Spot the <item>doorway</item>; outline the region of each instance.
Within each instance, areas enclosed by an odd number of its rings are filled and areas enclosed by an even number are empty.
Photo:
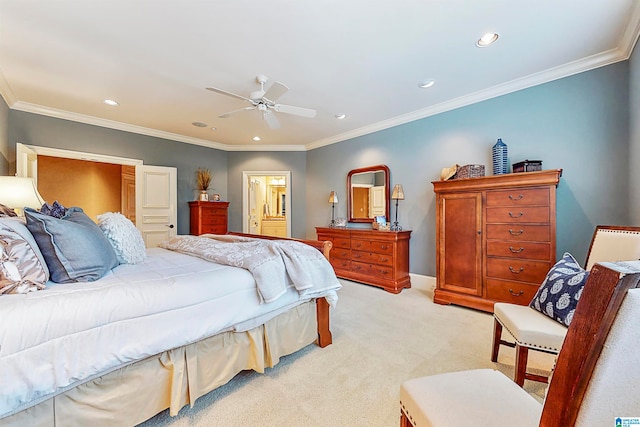
[[[291,171],[243,171],[243,233],[265,235],[277,237],[291,237]]]

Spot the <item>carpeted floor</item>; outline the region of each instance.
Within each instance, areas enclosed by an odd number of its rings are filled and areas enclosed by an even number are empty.
[[[329,427],[347,426],[390,427],[399,426],[399,387],[406,379],[439,373],[478,368],[495,368],[513,378],[514,349],[502,347],[497,365],[490,361],[490,353],[493,322],[490,314],[455,306],[443,306],[432,303],[433,285],[416,276],[412,281],[413,287],[396,295],[365,285],[344,281],[337,307],[332,313],[333,344],[325,349],[312,345],[281,360],[280,364],[263,374],[243,372],[226,385],[198,399],[193,408],[184,407],[176,417],[170,417],[167,410],[143,423],[142,427],[163,426],[181,427],[190,426],[308,426]],[[553,356],[531,351],[528,365],[541,373],[547,373],[553,362]],[[540,400],[544,394],[544,384],[525,381],[525,389]]]

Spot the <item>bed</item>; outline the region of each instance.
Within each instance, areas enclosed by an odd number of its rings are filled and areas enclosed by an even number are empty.
[[[301,291],[293,279],[274,297],[265,298],[255,271],[210,261],[210,253],[187,253],[168,246],[146,249],[144,260],[135,264],[121,263],[93,282],[47,283],[45,290],[0,296],[0,426],[135,425],[168,408],[172,415],[201,396],[229,381],[240,371],[249,369],[261,372],[277,364],[282,356],[293,353],[314,342],[323,347],[330,344],[329,306],[335,303],[340,285],[332,271],[314,275],[318,282]],[[331,242],[268,240],[268,247],[287,246],[298,254],[310,250],[316,255],[323,251],[322,262],[313,261],[319,269],[325,264]],[[11,230],[26,241],[36,236],[32,229],[29,237],[12,219]],[[215,236],[179,236],[175,239],[201,239],[210,245]],[[258,240],[246,235],[217,237],[245,242]],[[0,217],[0,240],[7,225],[7,220]],[[176,245],[186,245],[185,240],[179,240]],[[294,277],[287,269],[286,279]],[[39,239],[36,243],[43,252]]]

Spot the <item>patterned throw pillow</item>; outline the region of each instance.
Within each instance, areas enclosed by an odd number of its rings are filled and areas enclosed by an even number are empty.
[[[53,201],[55,202],[51,205],[47,204],[49,203],[44,203],[40,209],[40,213],[60,219],[66,214],[67,210],[64,206],[58,203],[58,201]]]
[[[530,307],[555,320],[567,326],[571,323],[577,304],[588,276],[589,272],[583,269],[570,253],[565,253],[562,259],[551,268],[530,304]]]
[[[16,293],[25,293],[45,288],[45,284],[49,278],[49,272],[44,259],[41,254],[36,242],[24,223],[18,219],[3,217],[0,221],[0,295]]]
[[[119,263],[124,264],[136,264],[146,260],[146,252],[145,243],[140,232],[130,220],[120,213],[107,212],[97,216],[98,221],[98,225],[112,246],[116,254]]]

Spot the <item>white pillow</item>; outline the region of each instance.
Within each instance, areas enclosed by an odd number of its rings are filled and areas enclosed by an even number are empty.
[[[146,260],[146,253],[145,244],[139,231],[130,220],[120,213],[107,212],[97,216],[98,221],[98,225],[111,244],[116,254],[119,263],[124,264],[136,264]]]

